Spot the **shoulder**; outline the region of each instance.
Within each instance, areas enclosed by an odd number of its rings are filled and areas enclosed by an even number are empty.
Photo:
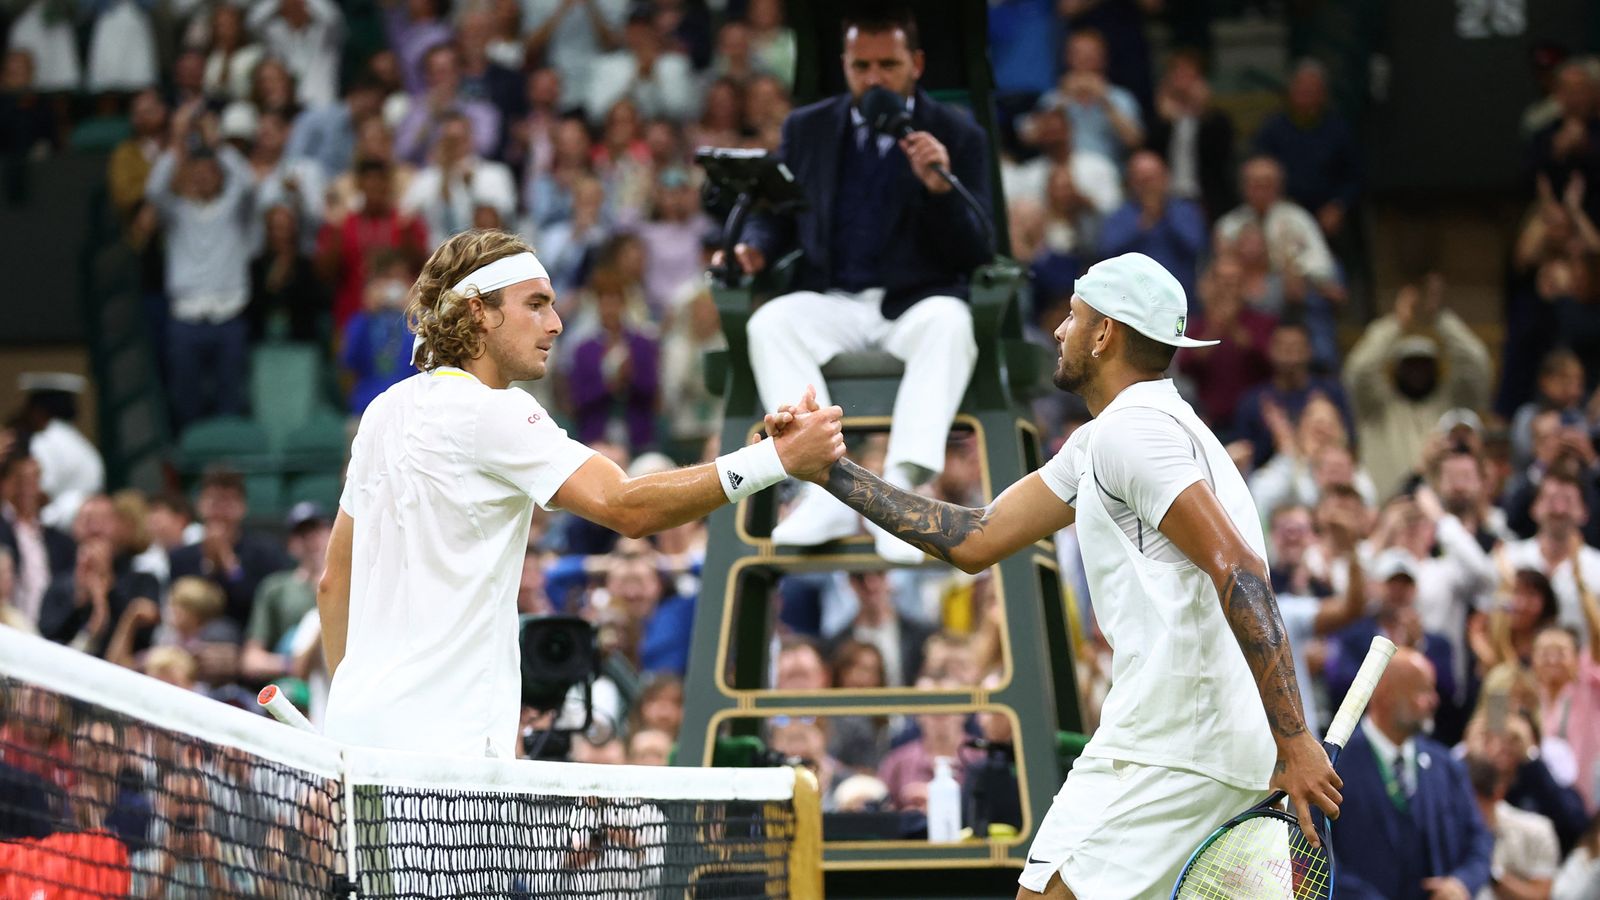
[[[816,127],[818,123],[825,122],[842,108],[848,106],[850,102],[849,94],[825,98],[791,111],[784,124],[786,128],[807,128]]]
[[[970,111],[963,107],[941,102],[919,91],[916,100],[919,107],[925,105],[930,122],[947,129],[962,133],[963,137],[983,137],[983,133]]]

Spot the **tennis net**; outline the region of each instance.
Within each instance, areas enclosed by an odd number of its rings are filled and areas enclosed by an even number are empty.
[[[809,777],[790,769],[672,769],[442,757],[344,746],[11,630],[0,627],[0,897],[264,897],[729,898],[806,897],[818,894],[819,815]]]

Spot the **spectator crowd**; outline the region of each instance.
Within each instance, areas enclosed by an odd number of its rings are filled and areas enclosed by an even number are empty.
[[[1415,271],[1369,322],[1347,315],[1365,258],[1358,126],[1332,103],[1326,70],[1307,59],[1288,72],[1282,106],[1248,135],[1213,95],[1204,57],[1178,48],[1152,68],[1145,0],[999,0],[990,4],[1010,253],[1031,273],[1023,300],[1031,338],[1049,345],[1077,276],[1099,259],[1138,250],[1170,269],[1190,295],[1189,335],[1223,343],[1179,352],[1171,374],[1246,475],[1269,538],[1273,586],[1292,641],[1309,723],[1323,730],[1375,634],[1404,647],[1361,729],[1372,777],[1345,775],[1347,805],[1366,826],[1341,828],[1339,872],[1352,897],[1600,898],[1600,230],[1600,57],[1547,61],[1547,94],[1525,117],[1529,209],[1512,253],[1503,350],[1496,356],[1465,318],[1445,272]],[[778,0],[704,4],[693,0],[390,0],[360,15],[326,0],[260,0],[156,8],[124,0],[72,17],[39,0],[12,23],[4,68],[7,154],[26,156],[62,144],[83,91],[128,120],[129,135],[110,156],[106,180],[126,251],[140,260],[145,316],[160,347],[175,426],[246,411],[249,349],[271,341],[312,342],[338,367],[351,416],[411,370],[405,291],[432,246],[469,227],[514,229],[541,251],[567,322],[546,380],[527,387],[577,435],[635,474],[714,455],[720,412],[704,385],[702,356],[724,340],[702,273],[717,238],[689,154],[700,144],[778,149],[796,52]],[[253,516],[243,475],[208,471],[193,494],[107,491],[98,454],[74,427],[76,383],[43,380],[0,445],[0,613],[5,623],[221,700],[248,706],[253,687],[291,682],[315,721],[326,690],[315,601],[332,511],[301,503],[279,522]],[[519,613],[579,613],[597,625],[606,662],[594,699],[602,726],[573,741],[574,761],[666,764],[677,736],[707,532],[703,521],[634,541],[565,514],[536,514],[516,597]],[[786,575],[776,586],[769,685],[780,690],[990,687],[1010,671],[993,577],[922,568]],[[998,713],[789,718],[768,723],[770,746],[817,769],[828,810],[921,810],[939,757],[964,781],[989,768],[977,742],[1008,743],[1014,723]],[[1089,726],[1107,689],[1109,650],[1095,630],[1072,531],[1057,546],[1084,623],[1076,661]],[[982,505],[981,454],[959,429],[947,440],[943,470],[919,490],[954,503]],[[1053,451],[1088,417],[1074,396],[1040,399],[1034,411]],[[28,768],[12,739],[53,748],[73,727],[62,717],[54,734],[3,734],[1,762]],[[882,466],[883,436],[855,440],[853,459]]]

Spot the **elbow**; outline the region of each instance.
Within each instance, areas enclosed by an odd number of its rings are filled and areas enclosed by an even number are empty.
[[[610,524],[611,529],[626,538],[633,539],[641,539],[649,537],[662,529],[662,524],[657,521],[657,516],[652,512],[644,510],[634,510],[623,513],[615,522]]]
[[[948,561],[966,574],[978,575],[999,561],[982,554],[958,547],[952,549]]]

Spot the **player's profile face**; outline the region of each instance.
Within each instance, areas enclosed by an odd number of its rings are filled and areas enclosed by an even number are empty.
[[[543,377],[547,371],[549,355],[555,339],[564,328],[554,305],[556,297],[549,279],[541,278],[518,283],[505,288],[499,315],[491,315],[487,321],[488,327],[485,333],[485,351],[496,363],[501,374],[511,381],[534,380]]]
[[[1089,376],[1088,362],[1094,327],[1099,318],[1088,305],[1075,295],[1070,300],[1067,315],[1053,333],[1060,346],[1060,356],[1057,369],[1053,377],[1054,384],[1061,390],[1077,393],[1088,380]]]
[[[921,51],[912,52],[909,48],[904,31],[898,28],[885,31],[864,31],[852,26],[845,34],[843,60],[846,78],[852,97],[858,100],[871,87],[880,86],[906,98],[911,95],[923,68],[923,59]]]

